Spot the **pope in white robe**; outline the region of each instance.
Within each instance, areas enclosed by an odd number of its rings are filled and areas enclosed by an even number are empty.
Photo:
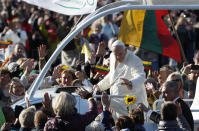
[[[106,90],[110,88],[110,95],[124,95],[126,96],[127,94],[131,96],[134,95],[136,96],[136,103],[142,103],[146,105],[148,107],[147,97],[145,88],[144,84],[145,78],[144,66],[143,68],[142,60],[135,55],[125,47],[124,43],[118,40],[116,40],[112,45],[112,52],[110,56],[110,72],[105,76],[103,80],[102,80],[96,85],[94,87],[101,91],[102,91]],[[122,115],[128,115],[127,106],[129,106],[125,104],[125,102],[124,98],[111,98],[111,102],[110,107],[114,111],[113,116],[115,119]],[[136,106],[135,104],[130,107],[133,108]]]
[[[199,119],[199,110],[198,112],[199,108],[199,78],[198,76],[196,87],[195,96],[192,104],[190,108],[192,111],[193,109],[192,114],[195,124],[195,126],[197,122],[198,125]],[[194,127],[195,129],[193,130],[197,130],[199,131],[199,128],[199,127],[198,127],[197,126]],[[198,129],[196,129],[196,128],[197,127]]]

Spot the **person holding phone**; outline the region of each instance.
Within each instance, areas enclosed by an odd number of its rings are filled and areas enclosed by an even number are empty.
[[[189,98],[194,98],[195,95],[196,85],[197,78],[199,77],[199,52],[198,50],[195,54],[193,59],[194,63],[195,64],[190,64],[185,66],[183,72],[182,70],[183,77],[184,82],[185,80],[184,89],[184,90],[188,91],[188,94]]]

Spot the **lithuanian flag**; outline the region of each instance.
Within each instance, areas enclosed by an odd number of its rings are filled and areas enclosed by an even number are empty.
[[[152,62],[148,61],[143,61],[143,65],[145,70],[151,70]]]
[[[129,10],[124,12],[123,20],[122,21],[119,34],[118,39],[129,45],[131,45],[152,51],[158,53],[163,54],[161,55],[167,56],[176,60],[181,63],[180,48],[180,47],[176,41],[172,36],[162,18],[163,16],[168,14],[168,10],[147,10],[149,11],[143,10]]]
[[[4,41],[0,41],[0,48],[6,48],[10,45],[13,43],[9,41],[8,42]]]
[[[64,70],[68,70],[70,68],[67,66],[62,66],[59,72],[62,73]]]
[[[96,65],[95,68],[95,72],[97,72],[104,75],[108,74],[109,70],[109,68],[106,68],[102,66]]]

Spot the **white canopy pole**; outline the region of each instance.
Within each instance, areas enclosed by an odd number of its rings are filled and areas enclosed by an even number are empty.
[[[35,92],[40,86],[43,79],[50,67],[53,62],[63,49],[78,33],[89,25],[96,20],[106,15],[121,11],[128,10],[165,10],[170,9],[168,10],[179,9],[199,9],[199,5],[161,5],[153,5],[149,6],[145,5],[133,5],[127,4],[119,6],[114,8],[114,4],[116,3],[112,3],[108,5],[111,5],[112,9],[106,9],[103,11],[96,14],[96,12],[91,13],[95,15],[85,20],[79,24],[78,23],[77,28],[62,40],[59,45],[54,52],[42,70],[36,80],[32,85],[30,89],[26,94],[26,98],[27,96],[29,99],[33,96]],[[133,3],[132,1],[131,3]],[[137,4],[136,2],[135,4]]]

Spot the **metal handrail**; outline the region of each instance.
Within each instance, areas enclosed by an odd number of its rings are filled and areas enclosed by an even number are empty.
[[[111,98],[122,98],[126,97],[126,95],[107,95]],[[94,95],[93,98],[101,98],[102,95]]]
[[[192,113],[193,112],[199,112],[199,109],[190,109]]]
[[[153,104],[153,110],[156,111],[157,111],[157,106],[158,102],[163,102],[163,99],[157,99]],[[183,101],[188,102],[192,102],[194,100],[192,99],[183,99]],[[198,111],[199,111],[199,110],[198,109]]]

